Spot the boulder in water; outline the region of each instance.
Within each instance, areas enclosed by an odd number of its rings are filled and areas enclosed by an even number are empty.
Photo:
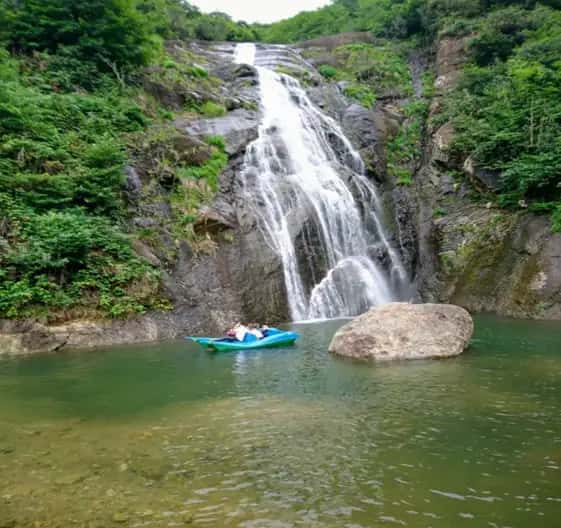
[[[329,347],[330,352],[351,358],[381,360],[440,358],[456,356],[462,353],[467,347],[473,332],[473,321],[469,313],[459,306],[444,304],[424,304],[390,303],[372,309],[342,327],[335,335]]]

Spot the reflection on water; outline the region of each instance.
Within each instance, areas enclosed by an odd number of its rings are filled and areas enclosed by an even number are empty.
[[[117,348],[88,352],[0,361],[0,526],[131,526],[342,527],[351,528],[399,525],[413,527],[450,527],[455,523],[468,527],[558,527],[561,516],[561,332],[558,324],[515,322],[480,317],[472,351],[456,359],[367,365],[330,357],[325,350],[338,322],[297,326],[304,336],[296,348],[213,355],[184,342]]]

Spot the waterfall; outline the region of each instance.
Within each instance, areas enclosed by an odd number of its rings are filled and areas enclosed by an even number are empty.
[[[362,313],[370,307],[395,300],[408,279],[398,253],[390,244],[380,214],[382,210],[376,188],[366,177],[364,163],[336,122],[318,109],[311,101],[296,79],[269,69],[272,62],[265,49],[257,52],[254,44],[238,44],[235,50],[234,62],[256,65],[259,78],[262,116],[257,139],[248,145],[241,174],[247,201],[254,212],[267,242],[282,260],[286,291],[292,319],[301,320],[352,316]]]

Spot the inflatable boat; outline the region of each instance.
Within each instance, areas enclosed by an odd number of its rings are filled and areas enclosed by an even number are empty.
[[[222,338],[196,337],[186,337],[186,338],[212,350],[221,351],[255,349],[278,347],[291,345],[300,337],[298,333],[280,330],[275,328],[270,328],[266,330],[263,338],[258,338],[251,334],[247,334],[243,342],[236,339],[228,337]]]

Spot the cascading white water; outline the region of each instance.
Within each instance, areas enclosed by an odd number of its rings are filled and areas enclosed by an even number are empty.
[[[257,66],[260,84],[262,116],[257,139],[248,146],[241,175],[248,200],[256,214],[268,242],[282,260],[287,295],[292,318],[298,320],[339,317],[356,315],[373,306],[394,300],[398,291],[407,281],[407,275],[397,252],[390,244],[379,215],[381,210],[376,189],[366,177],[363,162],[335,121],[321,112],[311,101],[296,79],[261,66]],[[238,44],[235,51],[234,62],[254,65],[256,61],[256,47],[252,44]],[[375,255],[381,255],[388,261],[385,267]],[[269,65],[265,49],[262,62]],[[308,276],[308,282],[303,279],[304,271]]]

